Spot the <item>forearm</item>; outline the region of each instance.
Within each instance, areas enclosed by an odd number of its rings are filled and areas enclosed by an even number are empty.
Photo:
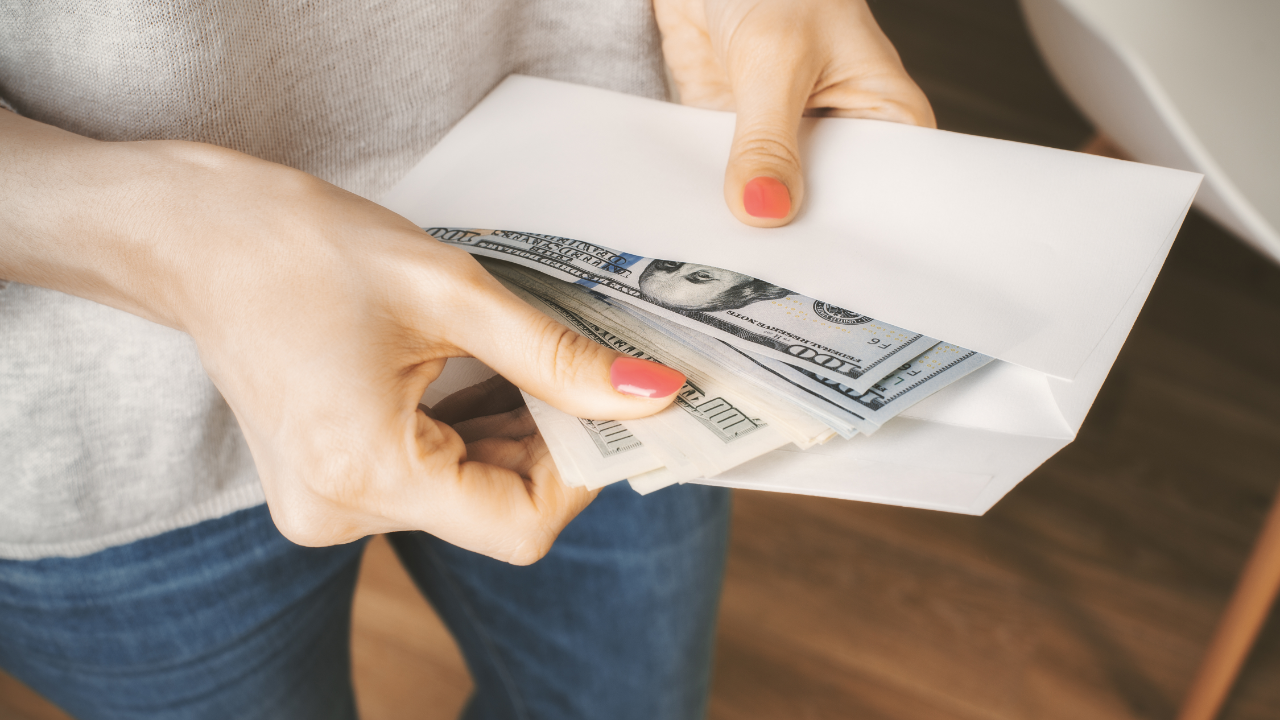
[[[173,327],[180,327],[171,281],[174,259],[161,241],[179,170],[183,154],[163,143],[110,143],[95,141],[0,109],[0,278],[54,289],[109,305]]]

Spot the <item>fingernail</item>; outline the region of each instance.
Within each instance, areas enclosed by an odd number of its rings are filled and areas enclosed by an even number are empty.
[[[660,364],[627,356],[623,356],[616,359],[611,366],[610,377],[612,386],[620,393],[647,398],[662,398],[674,393],[684,384],[686,377],[678,371]]]
[[[791,207],[791,199],[786,185],[776,179],[769,177],[756,177],[746,184],[743,197],[744,207],[747,213],[755,217],[770,218],[784,218],[789,214]]]

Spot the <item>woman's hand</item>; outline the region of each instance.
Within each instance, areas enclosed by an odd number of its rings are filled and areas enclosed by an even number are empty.
[[[559,532],[594,496],[562,484],[526,417],[513,424],[458,430],[420,410],[417,402],[450,357],[473,355],[534,396],[581,417],[626,419],[653,414],[669,403],[684,377],[655,363],[643,364],[653,397],[626,395],[612,386],[612,363],[620,356],[551,321],[508,292],[466,253],[439,243],[396,214],[301,172],[221,148],[186,142],[99,143],[0,111],[0,278],[53,288],[120,308],[187,332],[194,338],[207,371],[235,413],[254,457],[273,518],[287,538],[304,545],[342,544],[372,533],[418,528],[462,547],[515,563],[529,563],[544,555]],[[468,414],[441,409],[446,420],[465,421]],[[644,386],[633,374],[626,385]]]
[[[465,452],[469,461],[505,470],[526,479],[532,488],[544,495],[546,504],[551,507],[561,507],[571,511],[565,521],[576,515],[597,493],[568,488],[559,481],[559,473],[518,389],[503,377],[495,376],[479,384],[456,392],[442,400],[430,409],[419,407],[428,417],[451,427],[465,444]],[[545,549],[531,544],[531,553],[537,556],[545,553]],[[519,544],[528,542],[528,538],[512,537],[509,542]],[[553,534],[544,540],[548,547],[554,538]]]
[[[879,119],[933,127],[935,120],[927,99],[906,73],[897,54],[873,18],[865,0],[654,0],[656,17],[663,36],[663,50],[683,103],[706,108],[737,111],[737,122],[724,185],[725,199],[732,212],[745,224],[772,228],[792,221],[804,199],[804,184],[796,134],[804,110],[826,110],[830,115]]]

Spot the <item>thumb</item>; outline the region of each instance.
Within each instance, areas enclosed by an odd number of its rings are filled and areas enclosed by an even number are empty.
[[[469,306],[476,312],[463,320],[462,335],[454,341],[460,348],[483,362],[527,393],[577,417],[621,420],[651,415],[668,406],[685,380],[684,374],[660,364],[622,354],[599,344],[550,319],[514,295],[490,276],[482,299],[473,298]]]
[[[726,202],[733,213],[744,223],[758,227],[775,227],[787,224],[794,218],[803,200],[804,188],[797,134],[801,118],[816,77],[799,68],[800,60],[786,62],[785,57],[792,54],[783,48],[775,48],[776,52],[741,53],[741,62],[730,62],[728,67],[737,113],[734,137],[730,152],[724,187]]]

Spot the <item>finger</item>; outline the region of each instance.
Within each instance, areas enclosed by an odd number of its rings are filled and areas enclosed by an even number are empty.
[[[480,287],[467,294],[467,320],[455,328],[454,343],[528,393],[574,416],[595,419],[628,419],[652,415],[667,406],[686,379],[680,372],[659,364],[627,356],[600,345],[547,318],[507,290],[477,265],[477,270],[485,275],[471,279]]]
[[[705,3],[700,0],[688,2],[653,2],[653,10],[661,33],[663,54],[675,84],[679,102],[686,105],[718,110],[733,110],[732,93],[720,61],[705,29],[707,24]]]
[[[790,40],[791,35],[783,32],[751,33],[742,29],[727,53],[727,68],[738,114],[724,184],[725,199],[731,211],[744,223],[759,227],[774,227],[786,224],[794,218],[803,200],[804,188],[798,141],[798,130],[802,115],[818,74],[804,48]]]
[[[901,68],[895,68],[896,72],[887,72],[875,78],[860,78],[856,81],[848,81],[834,85],[813,96],[808,103],[808,108],[821,108],[824,116],[873,119],[932,128],[936,127],[936,119],[929,101],[917,84]]]
[[[537,432],[537,428],[527,407],[523,406],[515,410],[504,413],[470,419],[453,426],[454,430],[461,436],[464,442],[469,444],[485,438],[521,438]]]
[[[517,565],[526,565],[544,557],[563,528],[594,499],[598,492],[568,487],[560,481],[543,439],[537,434],[516,440],[492,438],[468,445],[468,455],[474,459],[461,465],[456,482],[438,497],[451,511],[433,523],[432,532],[462,547]]]
[[[526,478],[526,491],[530,504],[538,510],[536,528],[520,537],[508,553],[507,561],[516,564],[528,564],[546,555],[559,533],[599,494],[599,490],[589,491],[584,488],[570,488],[561,481],[543,438],[535,434],[519,440],[488,440],[481,444],[494,446],[490,448],[477,448],[478,454],[490,456],[495,463],[506,463],[506,467]]]
[[[907,72],[896,50],[875,19],[866,3],[862,2],[849,6],[850,14],[833,31],[838,38],[836,56],[818,80],[806,107],[824,109],[825,116],[874,119],[936,128],[936,121],[928,99]]]
[[[543,438],[535,434],[522,439],[526,452],[524,458],[531,464],[520,473],[528,479],[526,490],[533,506],[541,509],[540,522],[541,534],[531,532],[517,543],[508,561],[517,564],[526,564],[544,557],[561,531],[596,498],[600,491],[568,486],[562,482]]]
[[[468,444],[467,450],[470,459],[515,472],[523,477],[527,476],[533,466],[539,461],[541,453],[545,448],[545,443],[540,436],[527,435],[521,438],[499,437],[484,437]]]
[[[500,375],[496,375],[486,380],[458,391],[439,401],[431,410],[430,416],[451,425],[475,418],[505,413],[523,406],[524,401],[517,387]]]

